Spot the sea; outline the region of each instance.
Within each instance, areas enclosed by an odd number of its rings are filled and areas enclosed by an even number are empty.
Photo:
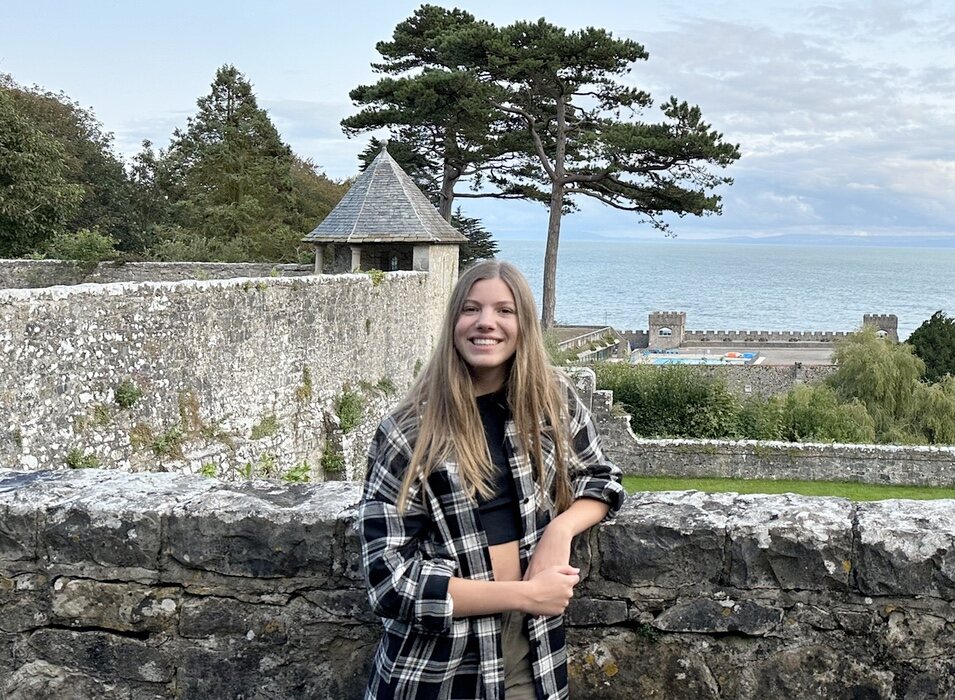
[[[687,330],[716,330],[849,331],[859,328],[865,313],[897,314],[901,340],[939,309],[955,317],[955,248],[874,248],[827,245],[771,245],[665,240],[595,241],[567,240],[559,245],[555,318],[560,325],[609,325],[622,330],[645,330],[650,311],[685,311]],[[528,278],[540,306],[545,241],[499,240],[498,258],[516,264]]]

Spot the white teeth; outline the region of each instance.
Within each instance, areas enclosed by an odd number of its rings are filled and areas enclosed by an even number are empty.
[[[493,339],[481,338],[477,338],[472,340],[473,343],[477,345],[490,345],[497,344],[499,341]]]

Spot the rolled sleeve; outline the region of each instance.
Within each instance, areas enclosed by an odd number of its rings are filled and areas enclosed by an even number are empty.
[[[450,629],[453,616],[453,601],[448,591],[450,581],[456,570],[454,563],[448,560],[435,559],[423,561],[420,577],[420,593],[415,603],[415,622],[421,629],[437,632],[444,632]]]

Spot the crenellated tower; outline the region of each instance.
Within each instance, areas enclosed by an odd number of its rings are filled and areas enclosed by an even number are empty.
[[[880,337],[890,338],[894,342],[899,342],[898,331],[898,319],[896,314],[865,314],[863,318],[863,328],[872,327]]]
[[[674,311],[658,311],[649,313],[649,350],[661,350],[677,348],[683,344],[685,335],[686,323],[686,313]]]

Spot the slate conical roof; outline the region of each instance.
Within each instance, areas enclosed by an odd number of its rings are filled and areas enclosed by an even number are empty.
[[[360,174],[339,203],[317,227],[303,238],[303,243],[460,243],[468,240],[440,216],[433,205],[383,148],[372,163]]]

